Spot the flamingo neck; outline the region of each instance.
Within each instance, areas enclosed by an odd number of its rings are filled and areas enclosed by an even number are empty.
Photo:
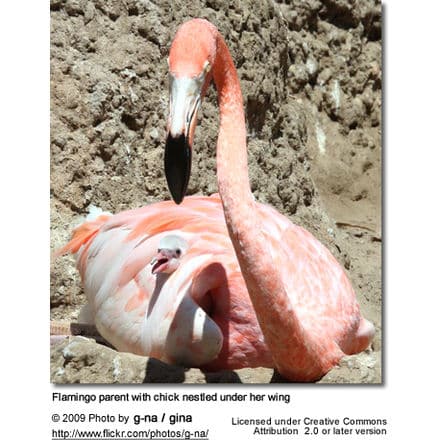
[[[216,58],[213,68],[213,78],[217,89],[220,112],[220,126],[217,144],[217,172],[219,191],[223,204],[226,221],[235,248],[241,265],[244,254],[250,254],[244,241],[254,233],[259,221],[255,216],[256,208],[254,199],[249,185],[246,140],[245,118],[243,108],[243,100],[238,77],[231,55],[222,37],[218,33]]]
[[[217,171],[219,192],[222,200],[227,226],[245,282],[267,345],[271,351],[274,362],[280,373],[292,380],[311,380],[319,378],[329,368],[328,361],[323,358],[316,345],[305,332],[292,306],[279,273],[270,254],[270,247],[262,233],[262,227],[256,204],[250,189],[248,174],[245,119],[243,108],[243,100],[238,77],[231,55],[221,35],[217,33],[217,51],[213,69],[213,78],[217,88],[220,113],[220,126],[217,147]]]

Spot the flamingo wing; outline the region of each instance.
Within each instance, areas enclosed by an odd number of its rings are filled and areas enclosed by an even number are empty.
[[[228,237],[218,196],[189,198],[179,207],[171,202],[161,202],[142,208],[123,212],[113,216],[106,215],[84,223],[75,231],[71,241],[60,251],[75,253],[80,274],[89,305],[89,310],[99,332],[118,350],[153,356],[170,362],[199,364],[207,362],[216,356],[221,347],[223,337],[217,326],[188,294],[195,273],[219,258],[215,255],[227,254],[231,245]],[[152,274],[150,263],[156,254],[161,240],[170,234],[182,237],[190,246],[181,259],[181,263],[173,274]]]

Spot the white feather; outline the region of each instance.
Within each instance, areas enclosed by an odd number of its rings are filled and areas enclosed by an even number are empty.
[[[89,214],[86,216],[85,221],[92,221],[99,217],[99,216],[104,214],[107,215],[113,215],[112,213],[105,211],[102,210],[102,209],[91,204],[88,209],[89,210]]]

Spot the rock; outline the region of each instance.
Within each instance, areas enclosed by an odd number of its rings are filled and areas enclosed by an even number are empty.
[[[95,16],[96,10],[94,5],[92,1],[88,1],[85,6],[84,11],[84,20],[85,24],[88,24]]]
[[[246,368],[234,371],[213,372],[205,373],[196,368],[186,368],[168,365],[156,359],[134,355],[129,353],[120,353],[106,346],[97,344],[94,340],[79,336],[72,336],[51,347],[51,382],[60,384],[65,383],[196,383],[269,383],[273,375],[273,370],[265,368],[250,369]]]
[[[193,384],[202,383],[257,383],[286,382],[286,380],[269,368],[245,368],[237,370],[214,372],[204,372],[197,368],[187,368],[168,365],[156,359],[134,355],[129,353],[120,353],[93,340],[80,336],[71,336],[51,347],[51,382],[60,384],[73,383],[185,383]],[[363,353],[358,355],[343,358],[342,362],[319,381],[321,383],[380,383],[380,359],[377,353]]]
[[[291,79],[289,85],[293,92],[299,92],[308,81],[310,76],[309,70],[306,65],[296,65],[294,64],[289,67],[288,73]]]
[[[83,2],[80,0],[66,0],[65,5],[65,9],[68,15],[72,16],[76,16],[84,13],[82,5]]]
[[[344,357],[340,362],[339,366],[335,367],[320,380],[320,383],[352,383],[350,384],[363,383],[378,384],[382,383],[381,376],[381,362],[380,353],[376,352],[365,352],[357,355]]]

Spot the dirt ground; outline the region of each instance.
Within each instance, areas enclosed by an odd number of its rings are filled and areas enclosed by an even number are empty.
[[[324,378],[324,382],[376,383],[381,381],[382,300],[381,282],[381,4],[375,0],[348,0],[240,1],[228,6],[221,0],[201,1],[190,0],[153,2],[144,0],[51,0],[51,249],[55,250],[67,242],[71,231],[87,213],[90,204],[112,212],[139,207],[152,202],[170,198],[163,171],[165,124],[168,113],[168,81],[166,60],[170,43],[178,25],[192,17],[204,17],[213,22],[225,37],[236,64],[242,85],[247,123],[251,189],[257,200],[271,205],[311,232],[326,245],[345,268],[357,293],[363,315],[375,324],[376,334],[371,350],[350,360]],[[137,360],[141,373],[121,378],[103,376],[95,351],[110,349],[95,344],[90,352],[90,342],[76,338],[74,342],[84,350],[77,356],[65,349],[69,342],[65,341],[52,349],[51,380],[55,382],[136,382],[149,381],[145,362]],[[188,194],[206,194],[217,192],[214,149],[219,124],[215,90],[212,86],[201,108],[200,123],[196,133],[192,171]],[[74,322],[85,299],[72,257],[62,257],[51,262],[51,319]],[[245,380],[235,380],[238,373],[227,372],[213,381],[269,382],[273,372],[257,369],[244,372]],[[207,381],[170,374],[167,366],[155,363],[157,381]],[[130,365],[132,355],[117,354],[111,350],[109,356],[117,356]]]

